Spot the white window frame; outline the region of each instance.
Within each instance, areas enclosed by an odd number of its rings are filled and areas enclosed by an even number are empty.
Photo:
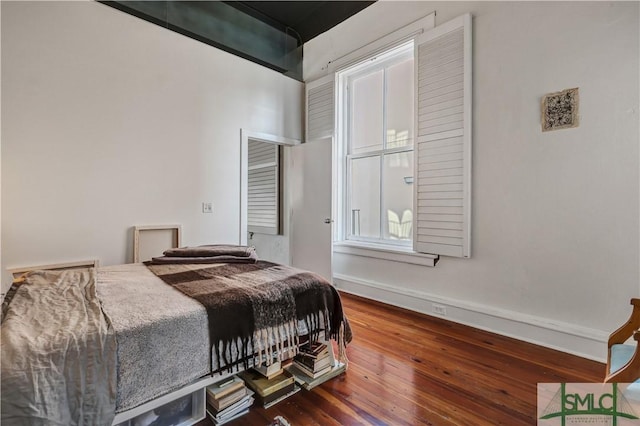
[[[345,240],[345,224],[339,213],[344,210],[343,197],[339,196],[340,191],[334,190],[333,199],[333,210],[336,221],[333,231],[333,253],[339,253],[428,266],[436,266],[439,255],[420,253],[413,251],[412,247],[404,246],[381,245],[373,243]],[[435,13],[431,13],[407,25],[381,37],[369,43],[362,47],[329,62],[326,67],[328,74],[326,78],[333,78],[334,74],[346,69],[363,60],[402,44],[412,39],[435,27]],[[343,116],[336,112],[336,117],[334,145],[334,188],[342,187],[344,183],[346,168],[343,163],[345,159],[340,138],[345,136],[338,131],[344,129]],[[339,83],[336,77],[335,103],[337,107],[344,104],[342,92],[339,88]]]
[[[338,144],[339,148],[339,154],[343,159],[339,164],[343,178],[339,188],[342,208],[338,217],[341,241],[354,242],[373,244],[385,248],[403,248],[412,247],[412,240],[393,240],[384,238],[385,215],[383,210],[384,190],[383,162],[385,155],[406,152],[414,152],[413,136],[410,144],[400,147],[386,148],[386,124],[383,128],[383,148],[354,154],[351,151],[351,119],[350,115],[352,99],[350,96],[348,87],[352,86],[352,82],[358,78],[368,74],[387,69],[388,67],[413,57],[414,53],[414,47],[413,38],[390,48],[389,49],[341,71],[337,74],[340,99],[338,106],[338,112],[340,119]],[[350,203],[352,196],[350,183],[352,160],[377,156],[380,160],[380,203],[379,207],[380,221],[379,227],[380,237],[376,238],[353,235],[350,231],[350,222],[352,214]],[[385,91],[385,107],[386,105],[386,89]]]
[[[450,132],[444,131],[437,135],[432,133],[422,137],[422,143],[454,136],[462,136],[465,145],[463,163],[464,172],[462,193],[464,217],[462,223],[463,244],[457,250],[450,250],[436,239],[430,246],[434,254],[420,253],[416,252],[417,220],[431,220],[430,213],[421,219],[417,200],[418,196],[418,156],[419,133],[415,131],[413,136],[414,160],[414,199],[413,248],[350,240],[346,240],[348,214],[345,213],[344,197],[338,195],[338,191],[334,191],[334,212],[337,222],[334,228],[334,252],[375,258],[434,266],[440,255],[470,258],[471,192],[471,145],[472,45],[471,34],[472,16],[467,14],[435,27],[435,12],[394,32],[377,39],[365,46],[327,63],[328,78],[354,65],[411,39],[422,47],[426,41],[433,40],[459,28],[463,28],[464,34],[463,58],[464,68],[464,127]],[[343,188],[347,172],[344,142],[345,116],[337,110],[335,127],[334,172],[334,188]],[[341,108],[346,104],[339,80],[335,78],[335,106]],[[419,60],[414,54],[414,63],[418,64]],[[418,115],[420,110],[416,107],[414,113]],[[417,83],[415,103],[418,103],[417,90]],[[437,207],[432,213],[440,214]],[[442,191],[452,191],[443,187]],[[442,217],[443,222],[450,219]],[[413,126],[419,127],[416,121]]]

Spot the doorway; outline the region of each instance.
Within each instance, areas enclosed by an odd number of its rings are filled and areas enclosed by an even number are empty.
[[[291,215],[289,175],[290,165],[290,147],[300,144],[301,141],[284,137],[241,129],[241,164],[240,231],[239,240],[241,245],[254,246],[260,259],[291,266],[291,234],[290,223]]]

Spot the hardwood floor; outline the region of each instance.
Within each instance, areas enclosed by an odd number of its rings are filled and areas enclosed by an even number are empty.
[[[268,425],[276,415],[284,416],[293,426],[306,425],[489,425],[536,425],[536,382],[601,382],[605,368],[603,364],[465,326],[342,293],[344,307],[353,331],[354,339],[347,349],[350,365],[347,373],[310,391],[302,391],[269,409],[252,408],[250,413],[228,425]]]

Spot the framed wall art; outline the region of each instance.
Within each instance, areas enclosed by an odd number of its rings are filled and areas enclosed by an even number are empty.
[[[569,128],[578,127],[579,88],[573,88],[558,92],[546,94],[542,99],[542,124],[542,132]]]

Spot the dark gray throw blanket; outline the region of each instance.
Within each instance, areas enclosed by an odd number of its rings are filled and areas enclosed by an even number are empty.
[[[197,263],[201,264],[214,263],[253,263],[257,262],[258,258],[254,248],[246,246],[222,245],[208,245],[196,247],[186,247],[169,249],[163,252],[164,256],[151,258],[150,264],[193,264]]]
[[[215,245],[206,245],[195,247],[190,247],[174,248],[168,249],[163,252],[163,256],[174,257],[206,257],[223,256],[246,257],[255,256],[255,248],[248,246],[229,245],[221,244],[217,244]]]
[[[215,265],[187,264],[146,264],[149,269],[168,284],[203,304],[207,310],[213,354],[218,361],[218,365],[229,370],[241,363],[247,368],[254,353],[248,353],[249,346],[258,352],[258,365],[264,360],[267,364],[271,364],[271,346],[274,341],[280,354],[285,350],[297,353],[297,320],[305,321],[311,340],[316,340],[323,329],[327,338],[332,338],[339,342],[340,355],[344,360],[344,346],[351,338],[351,332],[343,312],[339,295],[333,286],[317,274],[264,261],[251,264],[219,264]]]

